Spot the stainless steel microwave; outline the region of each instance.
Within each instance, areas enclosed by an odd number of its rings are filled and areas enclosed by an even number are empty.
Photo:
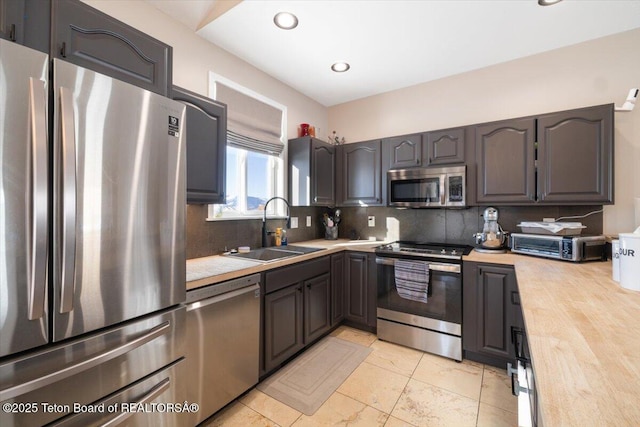
[[[466,207],[466,166],[458,166],[456,167],[432,168],[422,168],[391,170],[387,172],[388,192],[388,205],[396,207],[426,208],[449,207]]]

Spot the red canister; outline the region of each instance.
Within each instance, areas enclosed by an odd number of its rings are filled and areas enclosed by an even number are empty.
[[[305,123],[301,123],[303,124],[300,124],[300,130],[299,128],[300,137],[307,136],[309,136],[309,124]]]

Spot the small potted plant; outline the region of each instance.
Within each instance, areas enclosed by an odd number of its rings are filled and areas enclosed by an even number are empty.
[[[330,143],[333,144],[338,145],[343,144],[346,142],[344,137],[340,138],[337,134],[338,133],[334,130],[332,133],[332,135],[328,137]]]

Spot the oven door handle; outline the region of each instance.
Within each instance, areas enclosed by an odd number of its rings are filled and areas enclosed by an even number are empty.
[[[454,264],[435,262],[428,262],[429,266],[429,270],[438,271],[457,273],[459,274],[461,271],[461,266],[458,264]],[[395,266],[395,258],[376,257],[376,264],[390,266]]]

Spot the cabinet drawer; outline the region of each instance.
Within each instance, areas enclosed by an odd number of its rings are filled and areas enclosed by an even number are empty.
[[[265,274],[265,293],[267,294],[322,274],[330,272],[330,258],[326,256],[321,258],[295,264],[270,271]]]

